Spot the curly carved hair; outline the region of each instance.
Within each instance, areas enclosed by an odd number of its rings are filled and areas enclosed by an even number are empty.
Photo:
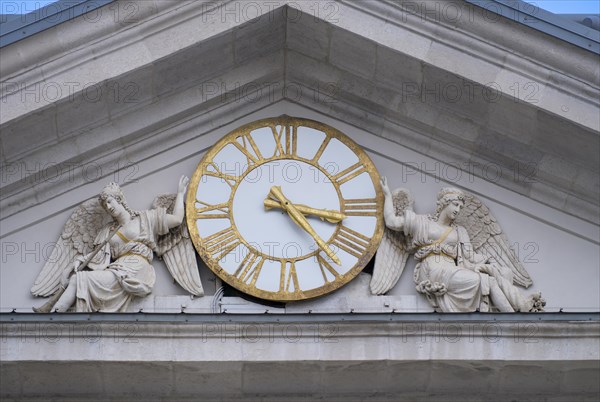
[[[99,200],[102,206],[106,209],[106,203],[109,197],[115,199],[118,203],[122,205],[127,212],[133,217],[139,215],[139,212],[134,211],[130,208],[125,200],[124,194],[121,188],[117,183],[111,182],[103,188],[99,196]]]
[[[465,199],[464,192],[456,188],[446,187],[441,189],[438,193],[437,197],[436,210],[434,215],[434,219],[437,220],[440,214],[444,208],[452,202],[456,200],[460,200],[464,205]]]

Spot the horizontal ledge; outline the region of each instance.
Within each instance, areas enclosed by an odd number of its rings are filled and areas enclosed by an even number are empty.
[[[66,322],[70,323],[83,322],[164,322],[179,323],[183,322],[204,323],[250,322],[257,323],[306,323],[315,322],[328,323],[351,322],[487,322],[513,322],[517,321],[528,322],[562,321],[595,322],[600,322],[600,312],[578,312],[518,313],[334,313],[296,314],[292,313],[282,314],[275,313],[249,314],[230,314],[226,313],[216,314],[184,313],[140,313],[50,313],[46,314],[26,313],[0,313],[0,323],[23,322]]]
[[[237,361],[270,362],[279,361],[326,361],[348,359],[353,361],[488,360],[546,360],[595,361],[599,359],[600,323],[597,315],[565,313],[559,322],[556,314],[533,314],[528,321],[518,320],[527,314],[498,314],[495,320],[488,314],[291,314],[282,315],[268,314],[106,314],[9,314],[1,315],[0,336],[3,344],[2,363],[14,364],[29,361],[50,361],[81,362],[102,361],[177,362],[194,361],[210,362]],[[540,316],[555,317],[554,321],[536,321]]]

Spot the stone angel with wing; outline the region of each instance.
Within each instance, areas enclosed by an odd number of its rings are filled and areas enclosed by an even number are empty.
[[[417,291],[425,296],[435,311],[448,312],[498,311],[505,312],[515,312],[543,311],[544,301],[539,293],[526,297],[516,285],[526,288],[533,284],[530,276],[510,248],[506,237],[486,206],[475,196],[454,188],[443,188],[437,195],[437,208],[434,215],[418,215],[413,212],[411,194],[405,189],[397,189],[392,193],[388,186],[386,178],[382,178],[382,188],[385,196],[384,213],[386,231],[376,257],[370,288],[372,294],[379,295],[386,293],[395,286],[403,271],[409,255],[414,253],[417,263],[414,274]]]
[[[86,201],[76,208],[66,223],[51,256],[36,279],[31,291],[34,296],[51,296],[47,303],[34,312],[67,311],[74,306],[76,312],[124,312],[134,297],[145,297],[151,293],[155,283],[155,273],[152,263],[155,254],[162,257],[171,275],[186,291],[195,296],[203,296],[203,291],[194,250],[184,222],[184,197],[190,180],[185,176],[181,176],[177,194],[158,196],[154,201],[152,210],[133,211],[126,202],[122,189],[114,182],[104,187],[99,197]]]

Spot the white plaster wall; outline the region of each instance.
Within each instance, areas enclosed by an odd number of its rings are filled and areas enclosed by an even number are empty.
[[[25,312],[42,302],[30,296],[29,290],[50,249],[48,245],[56,240],[64,223],[75,206],[82,201],[96,195],[107,181],[116,180],[122,184],[129,202],[134,209],[148,208],[157,193],[175,192],[178,178],[181,174],[191,175],[205,150],[232,129],[253,120],[285,114],[316,119],[334,126],[353,138],[369,153],[382,175],[388,176],[391,188],[402,186],[410,189],[416,201],[415,208],[417,213],[431,213],[435,208],[435,195],[441,187],[451,185],[462,187],[481,196],[497,219],[518,251],[534,281],[533,285],[527,292],[541,290],[548,303],[547,311],[555,311],[562,307],[565,311],[596,311],[600,309],[600,251],[598,245],[598,227],[495,185],[492,181],[478,179],[464,172],[459,176],[453,168],[440,164],[433,159],[314,111],[289,102],[279,102],[222,127],[210,128],[183,144],[171,144],[165,129],[165,139],[147,146],[156,148],[155,155],[145,160],[133,162],[133,167],[115,176],[114,172],[106,172],[104,177],[3,220],[0,232],[2,251],[2,263],[0,271],[0,310],[5,311],[15,309]],[[157,278],[154,294],[158,296],[186,294],[179,286],[174,284],[162,262],[155,263]],[[410,261],[397,286],[390,293],[395,296],[416,296],[411,274],[415,262]],[[203,282],[208,295],[214,293],[214,278],[202,264],[201,269]],[[430,173],[421,173],[414,170],[414,166],[425,167]],[[442,174],[441,179],[432,176],[433,169]],[[494,167],[490,167],[490,179],[494,174]]]

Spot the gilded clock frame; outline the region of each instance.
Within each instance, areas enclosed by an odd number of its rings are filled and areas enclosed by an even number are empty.
[[[308,119],[285,116],[257,120],[239,127],[228,133],[210,148],[203,157],[192,175],[186,200],[186,220],[191,239],[199,255],[212,272],[229,285],[249,295],[267,300],[282,302],[296,301],[314,298],[333,292],[349,282],[359,274],[374,255],[380,243],[384,231],[383,214],[384,197],[381,189],[380,176],[373,162],[360,146],[340,131],[326,124]],[[287,131],[290,126],[298,127],[302,126],[321,131],[326,135],[324,142],[335,138],[352,150],[369,175],[375,189],[375,211],[376,225],[374,233],[367,247],[353,267],[347,272],[336,277],[336,279],[317,288],[303,291],[294,287],[294,292],[281,291],[273,292],[256,288],[253,284],[256,280],[250,283],[246,283],[235,276],[226,272],[207,250],[205,242],[198,231],[196,224],[196,196],[201,177],[207,173],[207,167],[217,154],[228,144],[233,143],[242,135],[248,135],[256,128],[283,126]],[[287,154],[265,158],[253,166],[249,166],[238,178],[228,198],[229,221],[237,239],[255,254],[272,261],[279,261],[283,264],[306,259],[321,252],[318,248],[312,252],[296,258],[278,258],[254,249],[241,235],[235,224],[233,202],[238,186],[251,171],[268,162],[280,160],[293,160],[310,164],[321,171],[331,182],[336,189],[340,203],[340,212],[344,212],[344,206],[339,184],[334,180],[334,176],[320,166],[316,157],[311,160],[299,156]],[[325,243],[330,244],[338,235],[341,227],[338,222],[334,232]],[[287,144],[292,150],[296,149],[296,144]],[[293,141],[297,141],[297,136],[293,135]],[[290,141],[286,131],[286,141]]]

